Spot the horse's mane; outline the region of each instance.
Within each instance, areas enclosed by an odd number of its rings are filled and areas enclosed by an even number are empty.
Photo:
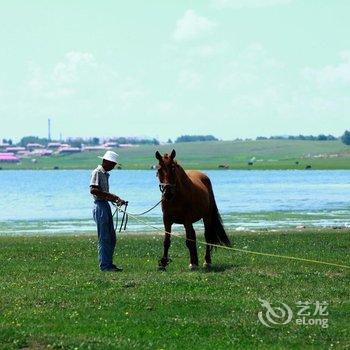
[[[190,178],[184,169],[177,161],[173,161],[175,165],[175,172],[177,180],[181,182],[181,185],[186,187],[193,183],[192,182]]]

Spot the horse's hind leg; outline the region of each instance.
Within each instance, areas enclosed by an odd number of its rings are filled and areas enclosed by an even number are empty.
[[[166,266],[168,265],[170,260],[168,257],[168,252],[170,247],[171,241],[171,228],[172,224],[169,222],[165,220],[164,219],[165,235],[163,245],[164,249],[163,253],[163,257],[159,260],[159,269],[161,270],[165,270]]]
[[[206,251],[204,259],[203,267],[209,269],[210,269],[211,265],[211,252],[213,247],[207,244],[206,247]],[[204,235],[207,243],[208,243],[208,239],[207,238],[209,234],[210,227],[210,223],[208,218],[207,220],[206,218],[202,221],[204,221],[204,225],[205,231]]]
[[[191,270],[196,269],[198,266],[198,259],[196,242],[196,238],[195,231],[191,223],[187,225],[185,225],[186,233],[186,245],[189,250],[190,256],[190,264],[189,266]]]
[[[211,268],[211,253],[212,247],[208,245],[206,245],[205,262],[204,260],[203,267],[209,269]]]

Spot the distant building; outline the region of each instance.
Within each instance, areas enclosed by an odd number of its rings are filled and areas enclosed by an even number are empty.
[[[85,146],[83,149],[83,151],[91,151],[102,150],[106,150],[107,147],[103,146]]]
[[[119,147],[122,148],[139,147],[139,145],[137,144],[119,144]]]
[[[25,151],[26,150],[25,147],[8,147],[6,148],[6,152],[8,152],[17,153],[21,151]]]
[[[5,148],[12,146],[8,143],[0,143],[0,149],[7,149]]]
[[[16,153],[18,156],[25,157],[30,155],[30,152],[27,150],[21,150]]]
[[[103,145],[107,148],[108,147],[117,147],[119,146],[117,142],[110,141],[108,142],[107,142]]]
[[[5,152],[7,153],[0,153],[0,162],[16,163],[20,162],[20,160],[14,153],[10,152]]]
[[[59,149],[58,153],[61,154],[65,154],[80,153],[81,151],[81,149],[77,147],[65,147],[60,149]]]
[[[31,152],[31,155],[44,156],[50,156],[54,153],[53,152],[52,150],[44,149],[38,149]]]
[[[37,149],[43,149],[44,147],[43,145],[36,143],[28,143],[26,146],[27,149],[31,151]]]
[[[53,149],[57,149],[62,146],[62,144],[58,142],[53,142],[49,143],[47,147]]]

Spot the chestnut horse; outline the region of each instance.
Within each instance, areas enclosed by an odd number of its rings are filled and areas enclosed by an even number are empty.
[[[176,153],[174,149],[170,155],[166,154],[163,156],[157,151],[155,155],[159,162],[157,175],[160,182],[159,186],[162,193],[162,203],[163,221],[165,229],[164,250],[163,256],[159,262],[159,268],[164,270],[169,262],[168,252],[170,245],[172,224],[183,224],[186,231],[186,245],[189,250],[190,256],[190,263],[189,268],[192,270],[198,268],[198,259],[196,243],[196,235],[192,224],[203,218],[205,231],[204,234],[206,243],[230,246],[230,241],[224,229],[221,218],[216,203],[210,179],[204,173],[192,170],[186,171],[174,160]],[[213,246],[206,245],[205,261],[203,265],[206,269],[211,267],[211,253]]]

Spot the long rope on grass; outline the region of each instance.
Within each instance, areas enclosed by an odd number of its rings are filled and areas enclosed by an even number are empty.
[[[350,269],[350,266],[336,263],[304,258],[290,256],[277,254],[260,252],[243,249],[236,248],[224,246],[216,244],[208,243],[204,241],[185,238],[186,240],[195,242],[206,245],[223,249],[241,252],[249,254],[256,255],[271,257],[293,260],[312,263],[325,265],[338,267],[348,269]],[[177,234],[165,231],[149,223],[135,215],[127,212],[122,209],[118,207],[119,211],[127,214],[135,220],[140,222],[149,227],[154,229],[158,232],[163,235],[165,233],[177,238],[183,238],[182,234]]]

